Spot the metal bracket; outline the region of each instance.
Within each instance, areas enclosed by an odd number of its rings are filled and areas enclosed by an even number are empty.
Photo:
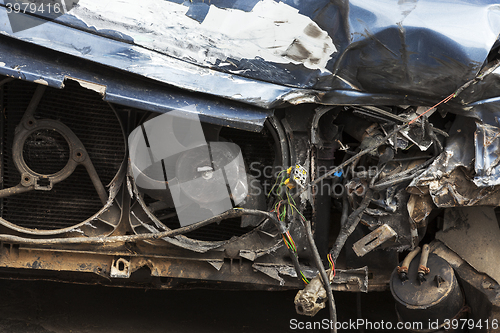
[[[353,245],[353,250],[359,258],[363,256],[388,240],[398,235],[388,224],[384,224],[369,234],[362,238]]]
[[[111,266],[110,275],[113,278],[129,278],[131,274],[130,267],[130,261],[127,260],[123,258],[120,258],[113,261]]]

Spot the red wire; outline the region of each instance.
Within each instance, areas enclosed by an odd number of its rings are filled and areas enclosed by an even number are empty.
[[[329,254],[330,262],[332,266],[333,277],[335,277],[336,273],[335,269],[335,265],[332,257],[331,254]]]
[[[455,96],[455,93],[453,93],[435,105],[430,108],[419,116],[414,119],[413,120],[409,122],[409,126],[410,125],[413,123],[418,119],[423,116],[430,111],[436,107],[443,103],[447,103],[450,100]]]
[[[295,243],[289,232],[288,230],[287,232],[286,232],[288,236],[290,241],[291,241],[291,245],[292,243],[295,249],[296,247]]]
[[[276,214],[279,220],[280,218],[280,209],[281,203],[278,203],[277,209],[276,210]]]

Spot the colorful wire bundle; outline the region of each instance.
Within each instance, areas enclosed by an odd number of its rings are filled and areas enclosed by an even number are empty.
[[[331,254],[328,254],[327,257],[328,261],[330,265],[330,267],[333,273],[333,277],[335,277],[336,273],[335,269],[335,265]]]
[[[304,220],[306,219],[297,208],[293,199],[289,194],[289,190],[285,182],[287,178],[285,172],[288,170],[282,170],[278,175],[275,183],[268,194],[269,197],[272,193],[277,197],[277,201],[274,207],[274,209],[270,212],[274,212],[280,221],[285,221],[287,214],[287,207],[288,205],[293,212],[295,210],[300,216]],[[292,251],[297,258],[297,248],[295,243],[289,231],[285,231],[287,232],[282,234],[283,239],[288,249]],[[283,200],[281,195],[283,186],[285,188],[285,192],[287,199],[287,204],[282,204]],[[309,284],[309,280],[307,279],[302,271],[300,271],[301,279],[305,284]]]

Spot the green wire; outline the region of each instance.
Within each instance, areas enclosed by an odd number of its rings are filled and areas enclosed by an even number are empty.
[[[299,211],[295,204],[293,197],[290,197],[288,190],[286,193],[287,195],[289,205],[293,208],[291,209],[295,209],[296,212],[305,220],[306,220],[305,216]],[[291,200],[293,203],[293,204],[289,201]]]
[[[284,239],[284,240],[288,247],[293,250],[294,248],[289,242],[286,238],[285,236]]]
[[[309,281],[305,276],[301,270],[300,273],[302,276],[303,281],[307,284],[311,283]]]
[[[274,188],[277,186],[278,184],[278,191],[284,183],[284,176],[281,176],[283,173],[287,170],[282,170],[277,176],[276,180],[273,186],[269,192],[267,196],[269,197],[271,193],[273,193]],[[280,179],[280,175],[281,177],[281,180],[279,186],[278,183],[278,182]],[[279,193],[274,193],[274,194],[279,196]]]

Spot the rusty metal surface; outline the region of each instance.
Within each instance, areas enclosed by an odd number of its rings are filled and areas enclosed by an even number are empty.
[[[494,209],[491,207],[461,207],[452,210],[447,208],[444,216],[443,229],[436,234],[436,239],[441,241],[475,269],[479,272],[488,274],[492,278],[498,283],[500,282],[500,262],[498,254],[500,251],[500,230]]]
[[[41,15],[31,18],[39,23],[30,29],[16,30],[4,4],[0,4],[0,59],[0,74],[11,76],[0,80],[1,93],[16,95],[1,101],[5,120],[23,111],[24,116],[6,138],[14,142],[5,150],[6,136],[2,127],[0,177],[0,214],[9,198],[32,193],[53,193],[78,167],[85,168],[103,207],[89,219],[71,227],[52,230],[25,228],[0,217],[0,268],[52,273],[67,278],[76,272],[113,285],[151,285],[157,289],[177,287],[176,280],[228,284],[274,290],[305,287],[301,306],[314,315],[328,299],[333,313],[334,306],[329,283],[326,296],[316,275],[329,265],[334,291],[370,291],[386,289],[400,253],[417,249],[425,242],[440,240],[464,260],[458,261],[444,247],[435,248],[457,271],[469,300],[487,299],[491,308],[482,308],[482,313],[493,313],[498,300],[491,298],[500,280],[497,264],[499,230],[492,206],[500,206],[500,98],[498,94],[500,86],[500,17],[497,5],[489,1],[459,3],[450,10],[447,2],[426,0],[389,7],[383,2],[279,1],[266,0],[249,3],[222,0],[190,2],[147,0],[140,4],[109,0],[105,6],[94,0],[81,0],[74,10],[53,21]],[[158,124],[162,133],[174,133],[173,121],[168,129],[153,116],[177,110],[200,118],[207,144],[226,142],[247,147],[239,165],[243,170],[257,158],[273,171],[269,176],[255,175],[263,169],[242,172],[248,180],[259,182],[240,207],[235,197],[225,198],[232,208],[190,229],[181,224],[180,213],[208,210],[221,202],[211,185],[202,190],[199,185],[181,191],[184,197],[203,195],[200,205],[175,207],[170,187],[178,180],[188,180],[192,174],[166,179],[173,167],[185,171],[197,162],[201,154],[187,155],[168,165],[163,157],[156,160],[155,170],[164,177],[153,190],[140,185],[133,171],[135,147],[130,146],[131,168],[125,160],[107,190],[96,169],[92,153],[73,130],[56,116],[44,117],[35,113],[45,91],[65,92],[64,84],[91,91],[116,114],[124,135],[146,133],[144,124]],[[34,172],[22,161],[27,137],[38,130],[55,130],[68,142],[70,159],[59,172]],[[27,108],[17,107],[16,100],[26,100],[9,89],[12,77],[32,82],[36,92]],[[291,165],[301,165],[307,171],[294,190],[279,175]],[[12,160],[19,177],[5,186],[5,162]],[[419,277],[422,286],[432,283],[426,264],[423,259]],[[209,225],[217,236],[196,237],[190,232]],[[195,172],[208,172],[215,162],[210,155]],[[249,139],[240,133],[263,130],[262,141]],[[140,152],[146,154],[151,143],[146,135]],[[238,131],[226,136],[219,133],[229,128]],[[439,290],[448,276],[435,280]],[[158,144],[166,146],[175,140],[164,138]],[[339,194],[330,189],[338,184],[343,192]],[[240,22],[238,30],[227,23]],[[450,15],[437,14],[445,8]],[[71,102],[57,102],[71,108]],[[428,267],[437,256],[431,254]],[[90,120],[100,123],[98,115]]]
[[[81,250],[70,251],[65,250],[26,248],[2,243],[2,254],[0,258],[0,267],[6,268],[29,269],[46,271],[63,272],[93,273],[107,279],[120,279],[132,277],[131,283],[134,279],[133,274],[142,268],[146,268],[149,277],[143,278],[145,284],[153,277],[185,279],[214,282],[219,281],[233,282],[242,285],[248,284],[263,288],[280,290],[298,287],[297,279],[283,275],[287,282],[286,286],[281,286],[278,282],[263,274],[255,274],[252,264],[248,261],[243,259],[234,260],[230,259],[225,260],[223,255],[218,258],[194,258],[188,255],[180,256],[135,253],[127,251],[96,252]],[[155,286],[150,283],[148,287],[157,288],[168,288],[168,284],[164,286],[159,285]]]

